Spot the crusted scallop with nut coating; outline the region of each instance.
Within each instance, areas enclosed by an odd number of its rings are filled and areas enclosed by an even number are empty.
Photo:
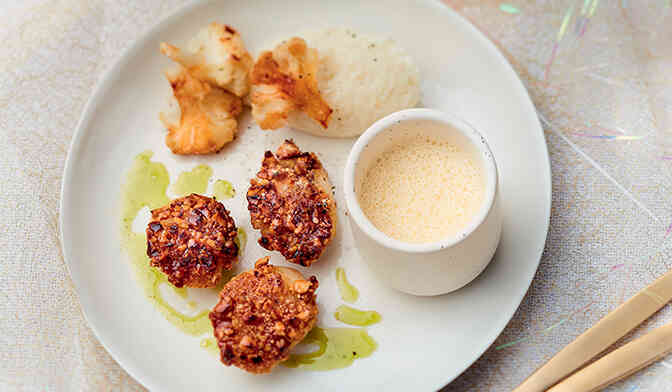
[[[251,181],[251,185],[247,193],[248,207],[251,217],[252,226],[261,231],[262,237],[258,240],[261,246],[269,250],[279,251],[289,262],[309,266],[319,258],[333,238],[337,219],[336,212],[336,204],[332,196],[332,190],[326,171],[314,153],[303,152],[290,140],[286,140],[278,149],[275,155],[270,151],[266,151],[261,169]]]
[[[214,287],[219,283],[223,270],[229,270],[237,260],[238,248],[234,241],[237,235],[237,229],[233,220],[224,206],[215,199],[195,194],[173,200],[169,205],[151,211],[152,217],[146,230],[147,242],[147,252],[152,266],[159,268],[167,275],[168,281],[177,287]]]
[[[306,279],[297,271],[291,268],[269,265],[269,258],[265,257],[256,261],[254,269],[241,273],[226,284],[220,293],[220,299],[209,315],[221,355],[221,361],[228,366],[232,365],[252,373],[268,373],[280,362],[288,358],[292,348],[303,339],[316,323],[318,312],[315,292],[319,284],[315,276]]]

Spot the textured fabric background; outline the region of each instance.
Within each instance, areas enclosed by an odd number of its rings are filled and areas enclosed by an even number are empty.
[[[506,55],[527,86],[543,122],[551,156],[553,175],[553,199],[551,227],[542,261],[531,288],[513,320],[485,355],[445,390],[505,391],[511,389],[564,345],[672,265],[672,6],[670,0],[446,1],[491,38]],[[144,389],[114,362],[93,336],[85,322],[60,253],[57,222],[60,181],[69,142],[84,105],[102,72],[138,34],[183,3],[177,0],[25,0],[0,2],[0,185],[0,353],[0,390],[115,390],[132,391]],[[616,391],[672,391],[672,356],[610,388]],[[634,332],[635,337],[672,318],[669,305]]]

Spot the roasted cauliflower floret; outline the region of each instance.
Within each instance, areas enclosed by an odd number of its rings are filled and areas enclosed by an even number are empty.
[[[303,339],[316,323],[318,312],[315,293],[319,283],[314,275],[307,280],[297,271],[291,268],[273,266],[268,263],[269,258],[265,257],[257,261],[253,270],[241,273],[226,284],[220,293],[220,299],[209,315],[220,352],[221,361],[228,366],[235,366],[252,373],[268,373],[280,362],[288,358],[292,348]]]
[[[169,205],[151,211],[152,217],[146,230],[147,242],[147,253],[151,265],[160,269],[167,275],[168,281],[177,287],[215,287],[221,279],[222,271],[231,269],[238,257],[238,248],[235,242],[237,231],[235,224],[225,207],[213,198],[192,194],[172,201]]]
[[[253,64],[253,59],[247,51],[239,33],[230,26],[213,22],[199,32],[190,42],[186,49],[181,49],[164,42],[160,44],[161,53],[185,67],[193,76],[202,81],[206,81],[216,86],[224,89],[240,97],[245,96],[249,90],[248,74]]]
[[[169,120],[167,115],[161,113],[160,118],[164,125],[169,131],[166,137],[166,144],[175,154],[207,154],[217,152],[226,144],[234,139],[238,126],[236,117],[242,112],[242,103],[240,98],[220,88],[212,86],[195,78],[183,68],[176,72],[168,72],[166,75],[171,84],[174,95],[180,107],[180,116],[179,123],[175,124]]]
[[[248,209],[250,213],[252,226],[261,231],[260,245],[266,249],[278,251],[290,262],[305,266],[309,266],[319,258],[334,236],[337,221],[336,204],[332,196],[331,186],[326,171],[315,154],[301,151],[292,141],[285,141],[278,149],[275,156],[270,150],[265,153],[261,168],[256,177],[250,181],[251,185],[247,193]]]
[[[316,74],[319,62],[317,50],[308,48],[304,39],[295,37],[280,44],[272,51],[266,51],[262,53],[254,65],[251,72],[251,91],[250,96],[253,118],[262,129],[276,129],[286,125],[288,116],[292,111],[299,110],[304,112],[311,118],[318,122],[322,127],[327,128],[332,110],[321,95],[317,85]]]

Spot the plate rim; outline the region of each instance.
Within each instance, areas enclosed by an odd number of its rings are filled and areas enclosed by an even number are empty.
[[[79,302],[81,312],[88,326],[98,341],[120,367],[139,383],[150,390],[159,390],[153,377],[148,377],[139,369],[121,360],[123,355],[102,339],[99,330],[92,324],[80,297],[81,288],[70,266],[71,255],[66,245],[66,226],[70,226],[66,216],[71,207],[66,201],[69,194],[68,186],[72,181],[74,152],[80,150],[85,130],[90,127],[93,115],[98,107],[102,92],[106,90],[116,75],[120,73],[119,69],[135,55],[147,36],[152,34],[166,24],[173,23],[198,6],[215,1],[216,0],[193,0],[176,8],[141,32],[137,36],[103,72],[92,89],[72,136],[64,166],[60,191],[59,210],[59,227],[61,254]],[[513,307],[502,319],[501,324],[496,326],[490,336],[483,339],[483,343],[476,356],[471,360],[467,361],[463,367],[436,386],[437,391],[447,386],[476,362],[502,333],[520,306],[531,285],[540,264],[548,237],[550,224],[552,200],[552,176],[550,156],[543,128],[537,114],[536,109],[527,89],[512,65],[494,43],[469,20],[451,8],[443,0],[422,0],[420,3],[436,7],[460,21],[467,30],[490,52],[496,57],[515,81],[515,87],[522,96],[527,98],[527,104],[533,113],[535,127],[541,136],[543,150],[545,158],[544,178],[548,179],[544,212],[544,244],[537,252],[536,263],[521,293],[516,299],[517,306]]]
[[[469,20],[451,8],[443,0],[428,0],[434,2],[446,12],[453,14],[456,19],[461,20],[467,29],[500,61],[515,80],[515,88],[526,98],[534,117],[534,123],[541,137],[545,158],[544,162],[545,167],[544,176],[548,181],[548,186],[546,190],[546,196],[544,214],[544,244],[537,252],[536,263],[527,283],[516,301],[517,305],[506,314],[501,324],[494,329],[495,333],[487,339],[483,339],[488,342],[482,347],[477,356],[453,376],[449,378],[438,388],[442,389],[447,386],[474,364],[492,345],[496,339],[500,336],[519,308],[533,281],[539,267],[544,252],[550,225],[552,198],[552,176],[550,156],[544,131],[536,111],[536,107],[523,82],[513,66],[499,48],[490,40],[486,34],[479,29]]]

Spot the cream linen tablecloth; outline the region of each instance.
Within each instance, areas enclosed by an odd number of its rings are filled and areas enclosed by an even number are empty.
[[[669,268],[672,263],[672,5],[670,0],[585,0],[534,1],[514,0],[510,1],[446,1],[488,35],[505,54],[527,86],[543,122],[553,169],[553,199],[551,225],[542,262],[526,298],[507,328],[482,358],[445,390],[508,391],[553,354],[612,309]],[[142,390],[141,386],[127,375],[103,349],[85,322],[60,252],[58,233],[58,202],[63,165],[76,123],[96,81],[133,38],[183,3],[177,0],[78,0],[28,1],[2,1],[0,35],[0,217],[0,390],[54,391],[73,390]],[[672,357],[611,388],[620,391],[672,391]],[[635,332],[636,336],[672,318],[669,305]]]

